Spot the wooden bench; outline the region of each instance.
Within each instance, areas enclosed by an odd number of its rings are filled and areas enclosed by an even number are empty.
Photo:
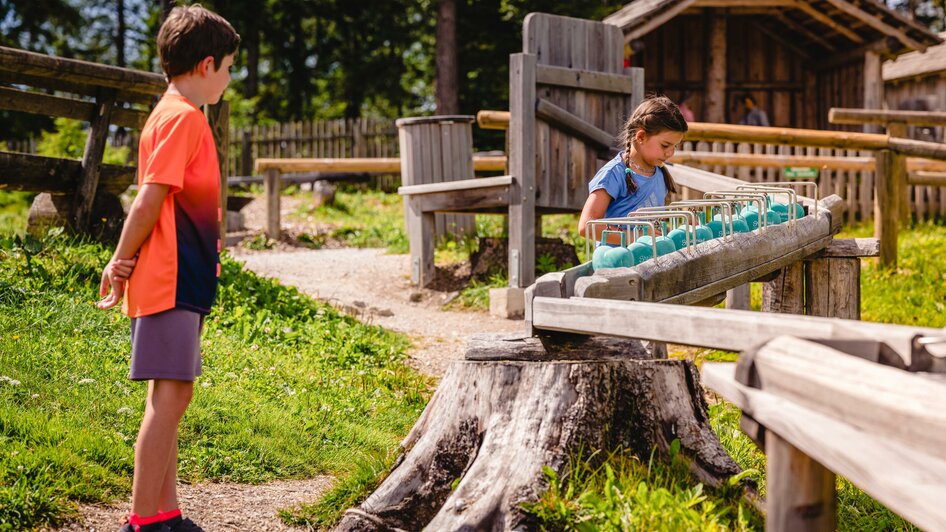
[[[415,129],[428,125],[410,118],[399,121],[402,157],[410,157],[402,169],[402,181],[409,184],[412,175],[426,173],[428,168],[448,168],[460,160],[458,169],[443,175],[461,183],[452,188],[425,189],[407,185],[399,190],[409,208],[408,228],[411,235],[412,282],[425,287],[433,278],[433,244],[429,242],[431,215],[447,212],[504,213],[509,219],[509,249],[508,272],[509,286],[520,290],[534,282],[536,233],[542,230],[537,218],[544,214],[580,212],[587,197],[587,184],[598,168],[618,150],[615,139],[628,115],[643,97],[643,69],[623,69],[623,36],[617,27],[603,23],[533,12],[524,19],[523,52],[510,55],[510,125],[508,137],[508,177],[500,182],[474,178],[464,162],[472,151],[471,145],[444,144],[437,136],[415,134]]]

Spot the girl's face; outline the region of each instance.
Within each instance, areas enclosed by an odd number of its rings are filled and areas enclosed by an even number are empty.
[[[649,135],[642,130],[639,130],[635,137],[637,141],[635,146],[640,156],[647,165],[654,166],[660,166],[674,155],[676,146],[684,139],[684,133],[667,130],[661,132],[653,135]]]

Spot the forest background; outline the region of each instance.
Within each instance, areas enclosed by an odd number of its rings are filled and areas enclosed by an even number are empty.
[[[521,24],[527,12],[538,11],[598,20],[622,7],[626,2],[609,0],[206,0],[201,3],[225,16],[243,37],[232,83],[225,96],[231,105],[231,124],[237,127],[302,120],[366,117],[392,118],[434,114],[474,114],[481,109],[506,109],[508,98],[508,55],[521,50]],[[159,73],[155,40],[160,23],[175,4],[193,3],[167,0],[0,0],[0,45]],[[54,129],[53,118],[0,110],[0,141],[18,141]],[[937,32],[946,29],[946,0],[887,0],[887,4],[908,14]],[[482,149],[503,149],[500,132],[481,132],[476,144]]]

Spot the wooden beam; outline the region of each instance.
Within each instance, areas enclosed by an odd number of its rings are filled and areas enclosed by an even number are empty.
[[[75,195],[73,216],[74,228],[81,233],[88,228],[94,200],[97,192],[100,176],[102,161],[107,142],[112,109],[115,103],[114,93],[109,91],[96,101],[94,113],[91,118],[88,136],[85,144],[82,162],[82,171]]]
[[[677,164],[764,167],[778,168],[796,166],[803,166],[834,169],[869,171],[874,169],[874,162],[872,157],[817,156],[735,153],[717,152],[689,151],[677,151],[672,158],[672,162]]]
[[[732,351],[742,351],[751,349],[780,336],[794,336],[813,339],[838,340],[870,340],[884,342],[909,366],[913,356],[915,336],[942,336],[942,329],[915,327],[822,317],[782,314],[633,301],[623,301],[578,297],[563,299],[548,297],[537,297],[532,301],[533,327],[540,329],[588,335],[602,335],[631,338]]]
[[[774,432],[767,430],[764,435],[766,459],[766,512],[765,529],[770,532],[809,531],[834,531],[837,527],[837,509],[836,476],[830,470],[804,453]]]
[[[882,37],[881,39],[855,48],[829,55],[823,58],[812,61],[811,69],[817,72],[828,70],[832,70],[842,66],[849,66],[855,63],[863,64],[865,54],[869,52],[874,52],[878,54],[883,58],[886,58],[892,53],[888,42],[893,39],[887,37]]]
[[[82,169],[81,162],[76,160],[46,157],[27,154],[0,152],[0,190],[35,192],[47,192],[60,195],[74,195]],[[102,165],[99,180],[99,191],[116,195],[125,191],[135,180],[136,168],[132,166]]]
[[[96,104],[90,102],[9,88],[0,87],[0,109],[5,109],[37,114],[69,118],[88,122],[92,119],[96,109]],[[116,125],[136,129],[141,129],[147,119],[148,112],[116,107],[112,111],[112,123]]]
[[[616,140],[614,134],[604,131],[579,117],[545,99],[539,98],[535,108],[535,116],[556,128],[571,134],[601,150],[611,149],[615,144]]]
[[[9,72],[0,69],[0,83],[4,84],[31,87],[93,97],[97,96],[101,87],[62,80],[58,78]],[[116,101],[139,104],[150,108],[159,98],[161,91],[149,94],[128,91],[119,89],[116,93]]]
[[[0,47],[0,70],[45,78],[54,78],[77,84],[105,87],[151,95],[162,93],[168,87],[163,75],[131,69],[108,66],[90,62],[57,57],[6,47]]]
[[[772,39],[793,52],[800,57],[806,60],[812,60],[809,52],[802,48],[794,41],[784,36],[780,33],[772,30],[760,22],[757,21],[753,23],[758,29]]]
[[[261,158],[256,160],[254,169],[257,174],[261,174],[271,169],[275,169],[281,172],[326,172],[349,173],[400,173],[400,159],[395,157],[388,158]],[[503,156],[473,156],[474,169],[478,171],[501,171],[505,169],[507,158]]]
[[[470,179],[437,183],[404,186],[398,187],[398,194],[403,195],[412,195],[433,193],[452,192],[481,188],[502,187],[512,185],[515,181],[514,176],[498,176],[493,177]]]
[[[819,257],[832,258],[850,258],[877,257],[880,253],[880,247],[879,240],[875,238],[847,238],[843,239],[835,239],[826,247],[824,251]]]
[[[622,74],[615,74],[543,65],[537,65],[536,74],[536,83],[541,84],[580,89],[623,94],[629,94],[633,91],[632,81],[629,77]]]
[[[941,187],[946,186],[946,172],[917,171],[908,173],[908,184],[922,186],[932,186]]]
[[[914,50],[922,52],[926,50],[926,45],[908,36],[904,31],[889,25],[846,0],[826,0],[836,8],[880,32],[895,37],[906,46]]]
[[[923,529],[937,530],[946,528],[946,507],[942,503],[946,490],[941,480],[946,474],[946,461],[908,447],[899,440],[892,440],[854,426],[836,416],[802,406],[788,399],[739,383],[735,378],[735,364],[706,362],[701,369],[701,377],[704,384],[737,406],[759,423],[789,442],[803,453],[847,479],[886,506]]]
[[[875,153],[876,161],[874,209],[874,236],[880,240],[880,264],[886,268],[896,268],[897,262],[897,248],[899,225],[900,195],[906,192],[903,186],[906,182],[905,166],[898,155],[890,150],[880,150]]]
[[[864,39],[859,35],[831,18],[820,11],[812,7],[809,0],[799,0],[791,6],[800,10],[821,23],[836,31],[850,40],[856,43],[860,44],[864,43]]]
[[[714,8],[760,7],[784,7],[793,5],[795,0],[697,0],[692,4],[693,7]]]
[[[624,41],[627,43],[651,32],[676,16],[692,4],[696,0],[683,0],[673,3],[666,9],[662,11],[652,18],[628,31],[625,31]],[[626,30],[627,26],[624,26],[621,31]]]
[[[871,51],[867,51],[864,56],[863,73],[863,107],[866,109],[879,109],[883,107],[884,103],[884,81],[882,75],[882,61],[878,53]],[[878,133],[882,132],[882,128],[876,125],[865,123],[862,130],[866,133]]]
[[[508,129],[510,116],[508,111],[502,111],[482,110],[477,113],[477,122],[479,126],[484,129],[493,129],[504,130]]]
[[[881,109],[831,108],[828,117],[829,124],[848,124],[852,125],[877,124],[885,126],[890,123],[897,122],[912,125],[937,126],[946,126],[946,112],[928,111],[900,111]]]

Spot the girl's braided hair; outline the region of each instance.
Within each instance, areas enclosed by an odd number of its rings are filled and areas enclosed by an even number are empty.
[[[654,135],[666,131],[671,131],[684,133],[688,131],[688,126],[679,109],[675,103],[665,96],[654,96],[646,99],[636,108],[623,127],[621,139],[624,146],[624,164],[630,168],[629,160],[631,148],[638,130],[642,130],[648,135]],[[676,193],[677,188],[667,167],[661,167],[668,193]],[[637,186],[631,175],[627,172],[626,177],[627,187],[630,192],[636,192]]]

